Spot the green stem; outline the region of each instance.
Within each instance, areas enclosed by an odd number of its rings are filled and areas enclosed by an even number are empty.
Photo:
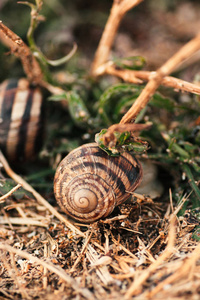
[[[30,181],[37,180],[39,178],[44,178],[45,176],[52,175],[55,173],[55,170],[50,169],[47,169],[43,170],[39,172],[34,173],[26,177],[26,180],[30,182]]]
[[[179,145],[175,143],[173,143],[171,147],[173,152],[178,153],[181,157],[185,158],[189,158],[190,157],[187,151],[186,151],[181,147]],[[169,148],[170,150],[170,147]]]
[[[26,2],[22,2],[20,3],[27,4],[31,9],[31,16],[30,25],[28,30],[27,35],[28,44],[33,54],[37,59],[38,62],[40,66],[45,79],[47,82],[52,84],[53,82],[53,80],[48,67],[47,64],[47,62],[44,56],[40,50],[38,48],[35,42],[34,35],[35,30],[40,22],[41,21],[39,13],[42,7],[42,1],[40,0],[36,0],[36,5]]]

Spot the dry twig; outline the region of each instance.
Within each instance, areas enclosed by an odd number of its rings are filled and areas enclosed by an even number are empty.
[[[0,40],[8,47],[9,47],[12,53],[21,60],[24,70],[27,76],[32,83],[38,84],[42,81],[43,77],[43,75],[40,67],[38,63],[28,46],[23,42],[21,38],[12,31],[0,21]]]
[[[110,141],[114,141],[117,140],[117,139],[114,134],[115,132],[119,132],[122,133],[126,131],[133,132],[139,131],[150,128],[152,124],[153,123],[149,122],[145,124],[134,124],[136,123],[130,124],[114,124],[109,127],[107,132],[103,135],[104,145],[108,145],[111,146],[110,143]]]
[[[4,195],[0,197],[0,203],[4,202],[5,199],[12,195],[15,191],[21,187],[21,184],[17,184],[16,186],[12,188],[9,192]]]
[[[115,280],[111,277],[111,276],[108,270],[107,266],[103,265],[104,266],[97,266],[95,269],[96,272],[98,276],[105,285],[107,285]],[[90,244],[88,244],[87,249],[86,255],[91,264],[95,264],[95,262],[99,260],[100,256],[95,252],[94,251]]]
[[[98,75],[99,71],[98,68],[102,66],[103,64],[107,62],[114,39],[122,19],[127,12],[135,6],[136,6],[141,2],[144,0],[114,0],[113,3],[110,14],[103,33],[100,42],[98,46],[92,66],[92,72],[93,76]]]
[[[44,77],[42,71],[38,62],[28,46],[23,42],[21,38],[17,35],[0,21],[0,39],[11,51],[14,55],[20,59],[25,73],[31,83],[40,85],[41,86],[45,88],[51,93],[55,95],[61,95],[65,93],[65,92],[62,88],[55,86],[52,85],[44,80]],[[73,55],[74,51],[72,51]]]
[[[164,77],[171,73],[172,71],[184,61],[191,56],[197,51],[200,49],[200,34],[197,35],[197,36],[185,45],[174,55],[162,66],[152,75],[152,77],[147,84],[137,99],[129,110],[123,117],[120,122],[120,124],[125,124],[130,122],[133,121],[138,114],[147,104],[157,88],[158,88],[162,81]]]
[[[45,207],[62,222],[73,232],[79,235],[84,237],[84,234],[77,228],[52,207],[38,192],[33,189],[31,185],[30,185],[22,178],[11,169],[9,165],[1,151],[0,152],[0,160],[7,174],[15,181],[19,184],[26,190],[32,193],[39,203],[43,205]]]
[[[91,293],[88,289],[84,288],[80,288],[79,285],[76,280],[71,277],[67,274],[66,275],[65,271],[56,267],[50,262],[45,262],[38,258],[24,251],[16,249],[17,248],[12,247],[7,244],[0,243],[0,249],[4,251],[7,251],[13,254],[15,254],[24,258],[39,265],[41,265],[48,270],[56,274],[71,286],[76,292],[77,293],[81,294],[88,299],[94,299],[93,295]]]
[[[186,260],[184,260],[175,273],[168,277],[155,287],[152,291],[148,293],[148,297],[152,297],[156,294],[161,290],[167,285],[171,283],[184,278],[185,277],[187,277],[188,280],[192,280],[192,273],[193,268],[200,256],[200,244],[199,244],[190,255],[190,257]]]
[[[138,84],[142,83],[142,80],[148,80],[147,84],[140,95],[129,110],[123,117],[120,122],[120,124],[126,124],[134,121],[139,112],[147,105],[151,97],[159,86],[161,84],[181,90],[187,91],[198,94],[200,93],[200,88],[193,84],[166,75],[169,74],[182,64],[185,60],[189,58],[200,49],[200,33],[192,40],[185,45],[161,67],[155,72],[122,70],[116,69],[111,62],[108,62],[109,53],[120,23],[125,13],[134,6],[140,3],[142,1],[129,1],[123,0],[121,1],[114,1],[108,21],[106,25],[95,56],[92,66],[92,73],[96,76],[104,74],[110,74],[118,76],[122,78],[126,81],[132,82]],[[114,124],[108,130],[106,134],[108,140],[112,140],[113,136],[113,128],[118,125]],[[118,131],[120,127],[118,126]]]
[[[86,251],[86,249],[89,243],[93,233],[92,231],[86,239],[83,246],[81,251],[75,262],[70,271],[70,273],[71,273],[75,271],[77,266],[81,260],[83,256]]]
[[[149,277],[164,261],[170,257],[174,250],[175,234],[175,218],[174,215],[171,219],[168,236],[168,243],[166,248],[163,253],[159,256],[159,258],[146,269],[132,284],[128,290],[125,296],[126,299],[128,299],[132,296],[137,294],[141,292],[142,288],[142,285]]]
[[[104,70],[102,67],[102,71],[101,75],[106,74],[117,76],[121,78],[126,82],[130,82],[136,84],[140,84],[144,82],[142,81],[149,81],[155,72],[146,71],[142,71],[117,69],[114,65],[115,64],[109,62],[104,65]],[[161,85],[175,89],[180,91],[189,92],[195,94],[200,94],[200,86],[171,76],[166,76],[164,77],[163,77],[160,83]]]
[[[122,125],[127,124],[134,121],[136,117],[139,113],[148,103],[154,93],[161,83],[164,77],[165,77],[169,74],[178,66],[184,61],[191,56],[200,49],[200,33],[197,36],[185,45],[173,56],[162,66],[155,72],[150,74],[152,75],[147,84],[139,96],[128,111],[122,118],[119,124],[115,124],[109,127],[105,135],[105,139],[107,144],[113,140],[113,129],[115,129],[115,125],[120,131],[120,125]],[[127,131],[126,125],[124,131]]]
[[[25,217],[21,218],[14,217],[16,218],[8,217],[10,218],[1,217],[0,215],[0,225],[3,224],[9,224],[20,225],[33,226],[44,227],[48,227],[48,224],[46,224],[45,220],[37,220],[33,218],[29,218]]]

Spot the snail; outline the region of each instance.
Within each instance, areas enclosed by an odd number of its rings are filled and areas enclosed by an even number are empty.
[[[96,143],[90,143],[81,146],[69,153],[60,163],[56,171],[54,181],[54,192],[56,200],[64,212],[73,218],[85,223],[90,223],[102,218],[104,218],[110,214],[116,206],[122,203],[130,197],[130,192],[134,191],[140,183],[142,179],[142,168],[140,162],[128,152],[123,152],[120,156],[114,157],[109,155],[101,149],[100,149]]]
[[[27,79],[22,78],[20,79],[13,79],[5,80],[0,86],[0,148],[9,160],[18,162],[23,159],[28,159],[34,157],[39,150],[42,142],[43,122],[43,116],[44,112],[43,105],[43,100],[41,92],[38,87],[32,87]]]

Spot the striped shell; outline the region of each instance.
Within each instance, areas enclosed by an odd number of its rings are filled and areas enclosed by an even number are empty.
[[[39,89],[31,87],[27,79],[10,79],[3,82],[0,86],[0,148],[10,160],[20,161],[22,159],[32,158],[38,151],[42,143],[43,121],[43,104],[42,95]]]
[[[54,181],[54,192],[58,203],[65,213],[78,220],[86,223],[93,222],[100,218],[103,218],[110,214],[116,206],[122,203],[130,197],[129,192],[133,192],[139,184],[142,178],[142,167],[138,160],[127,152],[122,153],[119,157],[114,157],[108,156],[104,151],[100,149],[96,143],[89,143],[91,144],[86,144],[72,151],[62,160],[57,169]]]

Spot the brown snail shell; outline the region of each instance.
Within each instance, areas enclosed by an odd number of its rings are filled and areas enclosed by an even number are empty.
[[[108,154],[98,147],[97,143],[90,143],[77,148],[71,152],[62,160],[57,169],[54,181],[54,191],[56,199],[58,203],[65,213],[77,220],[87,223],[96,221],[97,219],[105,217],[111,213],[116,206],[122,203],[130,197],[130,192],[133,192],[139,184],[142,178],[142,168],[140,162],[128,152],[124,152],[118,157],[109,156]]]
[[[22,78],[20,79],[13,79],[5,80],[0,86],[0,149],[2,150],[9,160],[19,161],[22,159],[32,158],[39,150],[42,143],[43,131],[43,115],[44,111],[43,106],[43,100],[41,92],[38,87],[32,87],[27,79]]]

